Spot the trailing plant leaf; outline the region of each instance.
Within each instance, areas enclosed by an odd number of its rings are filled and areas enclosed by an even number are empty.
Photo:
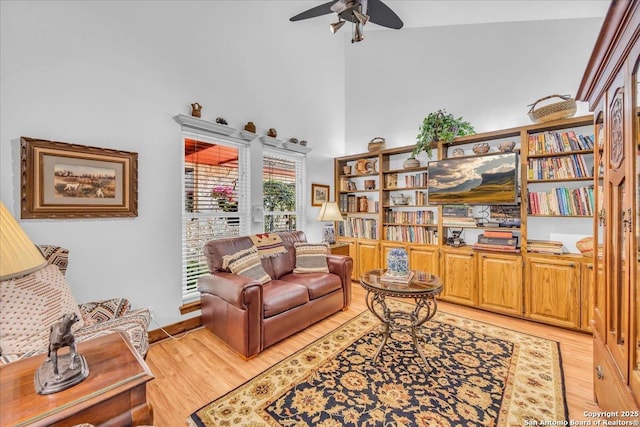
[[[431,113],[424,118],[418,132],[416,145],[412,151],[411,158],[415,158],[422,151],[426,152],[430,159],[432,155],[432,143],[438,141],[451,142],[455,137],[476,134],[472,125],[461,117],[456,118],[445,110],[441,109],[436,112]]]

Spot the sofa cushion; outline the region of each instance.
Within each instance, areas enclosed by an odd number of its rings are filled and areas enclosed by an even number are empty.
[[[307,288],[310,301],[341,289],[342,289],[342,284],[341,279],[337,274],[317,273],[313,273],[297,274],[293,273],[288,275],[283,276],[280,280],[301,284]]]
[[[309,301],[309,295],[306,287],[300,284],[279,280],[273,280],[263,286],[263,303],[264,317],[268,318],[293,308],[304,304]]]
[[[40,351],[48,347],[50,327],[66,313],[75,313],[80,320],[72,326],[72,331],[76,331],[84,325],[82,315],[61,271],[54,265],[49,265],[37,271],[21,278],[7,280],[0,283],[0,348],[3,354],[21,354]]]
[[[328,245],[324,243],[313,243],[299,242],[294,245],[296,253],[296,265],[293,271],[295,273],[329,273],[327,262]]]
[[[254,279],[264,284],[265,283],[271,280],[271,278],[264,269],[258,255],[257,248],[253,245],[251,248],[237,252],[231,255],[227,255],[223,257],[223,261],[222,268],[229,268],[232,273],[249,277]]]

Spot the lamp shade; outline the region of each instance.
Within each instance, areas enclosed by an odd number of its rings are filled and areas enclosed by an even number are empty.
[[[342,221],[344,220],[341,214],[338,206],[336,202],[327,202],[323,203],[316,221]]]
[[[45,266],[46,262],[37,247],[33,244],[3,203],[0,202],[0,280],[4,280],[13,278],[28,274]]]

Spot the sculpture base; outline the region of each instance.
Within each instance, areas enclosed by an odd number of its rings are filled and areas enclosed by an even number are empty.
[[[34,380],[37,393],[43,395],[55,393],[71,387],[79,383],[88,377],[89,373],[88,366],[85,357],[77,353],[76,360],[76,368],[70,368],[71,362],[71,353],[58,356],[59,375],[55,376],[53,362],[50,360],[45,361],[36,371]]]

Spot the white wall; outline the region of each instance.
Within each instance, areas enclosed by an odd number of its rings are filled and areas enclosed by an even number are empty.
[[[343,41],[311,26],[287,21],[301,6],[287,2],[185,1],[0,2],[0,131],[1,201],[19,217],[18,137],[24,136],[139,152],[139,217],[132,219],[79,220],[23,220],[21,224],[34,242],[64,245],[71,250],[68,280],[79,302],[126,295],[134,306],[151,306],[162,326],[182,320],[177,308],[181,303],[180,219],[181,209],[180,173],[182,149],[180,127],[171,117],[179,113],[189,114],[192,101],[204,105],[203,118],[211,120],[223,115],[233,127],[242,128],[248,120],[255,122],[261,135],[272,126],[284,137],[306,138],[313,149],[307,159],[309,181],[332,184],[333,157],[344,154],[344,74]],[[321,228],[315,221],[318,208],[308,208],[307,220],[310,239],[320,238]]]
[[[581,19],[461,25],[443,27],[411,28],[401,31],[383,32],[377,31],[365,32],[366,40],[354,48],[347,47],[346,62],[346,150],[348,154],[366,151],[368,141],[377,136],[386,137],[388,148],[413,144],[423,118],[431,112],[443,108],[457,117],[462,116],[474,125],[477,132],[489,131],[530,124],[527,105],[544,96],[554,94],[568,94],[575,95],[600,28],[602,18],[585,18]],[[580,103],[577,115],[589,113],[586,103]]]

